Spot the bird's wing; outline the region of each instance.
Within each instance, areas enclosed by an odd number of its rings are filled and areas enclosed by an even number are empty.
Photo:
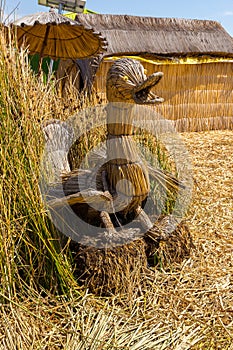
[[[179,189],[185,189],[185,188],[184,184],[180,181],[173,175],[157,168],[152,167],[151,165],[147,164],[148,171],[150,176],[154,178],[160,185],[164,186],[167,190],[172,191],[176,191]]]

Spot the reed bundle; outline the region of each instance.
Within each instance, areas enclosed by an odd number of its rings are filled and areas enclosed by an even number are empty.
[[[106,145],[107,147],[107,160],[114,164],[118,165],[117,164],[121,165],[122,163],[122,158],[127,160],[128,163],[132,163],[139,162],[141,161],[139,150],[136,143],[134,138],[131,136],[127,136],[123,135],[121,136],[114,137],[110,136],[108,137]],[[126,163],[124,159],[123,164]]]
[[[134,133],[133,120],[133,105],[132,105],[128,103],[122,103],[116,102],[118,103],[112,103],[108,104],[106,108],[107,114],[107,130],[109,135],[131,135]]]
[[[121,245],[110,249],[98,249],[80,245],[72,244],[72,253],[77,266],[75,273],[78,280],[88,287],[90,292],[104,296],[120,294],[125,295],[128,301],[136,291],[140,293],[144,278],[150,278],[154,274],[153,270],[148,268],[148,259],[151,267],[161,265],[165,268],[169,267],[171,264],[180,263],[189,256],[191,251],[194,247],[192,238],[190,235],[188,227],[183,222],[179,224],[172,216],[160,216],[154,225],[143,238],[136,239],[127,244]],[[125,234],[133,234],[132,227],[127,233],[125,229]]]
[[[144,240],[139,239],[134,241],[129,244],[120,246],[113,249],[97,249],[92,247],[79,246],[78,250],[74,244],[73,251],[74,260],[77,264],[76,275],[77,279],[82,283],[87,286],[90,292],[100,295],[109,295],[126,294],[127,298],[133,295],[136,289],[140,288],[142,272],[147,267],[147,259]]]
[[[112,164],[109,161],[106,165],[107,174],[107,182],[109,183],[110,191],[114,195],[126,197],[127,203],[130,199],[130,206],[125,207],[123,211],[129,212],[134,209],[138,207],[148,195],[150,187],[149,180],[146,169],[143,169],[142,163],[133,163],[129,164],[126,160],[125,164],[118,165]],[[114,193],[116,190],[116,194]]]

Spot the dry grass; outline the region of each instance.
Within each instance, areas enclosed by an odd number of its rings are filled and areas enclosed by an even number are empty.
[[[232,276],[232,259],[233,243],[232,239],[233,215],[233,199],[232,195],[233,183],[233,157],[232,159],[233,146],[232,142],[233,136],[233,131],[218,131],[184,134],[184,139],[191,153],[193,161],[193,174],[195,183],[195,187],[193,195],[193,201],[189,214],[188,223],[196,245],[196,251],[190,261],[192,269],[192,274],[186,275],[191,283],[189,295],[186,296],[191,302],[193,310],[192,315],[194,318],[199,319],[207,325],[212,325],[214,331],[212,337],[215,348],[231,348],[230,345],[233,333],[233,319],[232,315],[233,307]],[[229,340],[229,346],[225,345],[224,338]],[[186,287],[188,290],[188,283]]]
[[[141,286],[128,301],[127,295],[121,295],[104,298],[97,297],[80,288],[73,275],[72,259],[69,254],[68,245],[62,249],[58,238],[50,225],[37,187],[42,140],[40,129],[41,122],[52,117],[65,118],[78,108],[77,98],[70,96],[69,100],[61,100],[56,94],[52,82],[45,86],[28,70],[25,52],[9,49],[1,38],[0,56],[1,130],[1,158],[3,165],[1,170],[0,221],[1,232],[0,245],[0,350],[35,350],[124,349],[135,350],[154,349],[185,350],[192,349],[215,350],[232,349],[233,328],[232,255],[233,245],[232,234],[233,220],[232,175],[233,131],[220,131],[182,134],[192,156],[195,185],[192,204],[187,219],[196,247],[189,259],[158,269],[142,277]]]

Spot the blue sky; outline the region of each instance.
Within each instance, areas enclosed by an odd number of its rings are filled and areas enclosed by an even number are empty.
[[[215,20],[221,23],[224,28],[233,36],[233,0],[197,0],[193,1],[187,0],[139,0],[86,0],[86,7],[100,13],[125,14],[145,16],[160,17],[193,18],[191,19],[208,19]],[[18,18],[24,15],[42,11],[47,11],[47,8],[38,4],[38,0],[6,0],[5,13],[8,14],[17,6],[14,16]]]

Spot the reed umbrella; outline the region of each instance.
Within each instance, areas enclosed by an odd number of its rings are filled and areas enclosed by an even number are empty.
[[[39,54],[40,58],[45,57],[49,57],[53,59],[81,59],[96,56],[106,50],[106,42],[100,33],[95,32],[93,28],[89,27],[55,12],[53,9],[48,12],[42,12],[26,16],[12,23],[12,27],[16,29],[16,35],[19,46],[25,45],[29,47],[30,54]]]

